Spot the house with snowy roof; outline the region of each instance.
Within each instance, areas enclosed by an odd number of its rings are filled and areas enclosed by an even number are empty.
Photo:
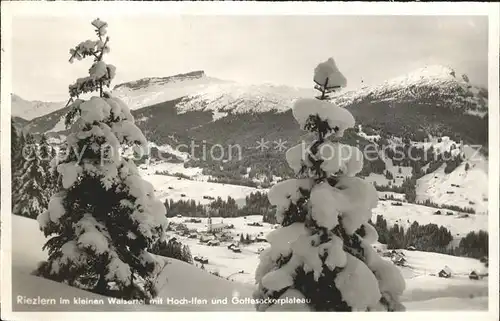
[[[452,272],[450,268],[447,266],[445,266],[438,274],[439,277],[448,278],[450,278],[452,276]]]
[[[406,262],[406,260],[403,256],[399,255],[396,255],[391,258],[391,259],[394,264],[400,266],[404,266]]]
[[[469,279],[475,280],[479,280],[479,276],[477,272],[476,271],[472,271],[469,275]]]

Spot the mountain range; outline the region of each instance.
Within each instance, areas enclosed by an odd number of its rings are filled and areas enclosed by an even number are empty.
[[[207,76],[202,70],[166,77],[146,78],[116,85],[111,92],[126,102],[131,109],[138,125],[148,139],[157,146],[175,146],[194,143],[209,148],[215,144],[226,146],[238,144],[243,149],[243,160],[218,162],[211,160],[197,161],[195,155],[186,161],[186,166],[207,167],[209,174],[227,179],[236,177],[241,178],[248,166],[258,170],[258,174],[266,174],[284,177],[291,174],[282,153],[271,148],[263,154],[256,152],[257,142],[261,140],[272,142],[284,141],[289,148],[305,137],[293,117],[290,109],[297,98],[313,97],[318,94],[314,89],[300,88],[270,84],[248,85]],[[350,110],[362,130],[347,131],[343,141],[347,143],[362,146],[367,144],[388,145],[395,137],[401,141],[423,142],[428,140],[437,142],[440,137],[445,137],[459,146],[480,145],[482,154],[488,155],[488,90],[470,83],[467,75],[457,75],[453,69],[445,66],[426,66],[402,76],[388,80],[380,84],[334,94],[330,99],[334,103]],[[62,102],[30,102],[12,94],[12,115],[17,125],[34,134],[47,133],[51,136],[63,138],[67,133],[63,123],[67,109]],[[448,203],[454,203],[453,198],[443,188],[439,193],[419,199],[434,199],[437,194]],[[485,201],[484,189],[479,189],[478,194],[466,201],[464,205]],[[438,166],[440,185],[449,186],[442,168]],[[382,174],[393,166],[386,162],[378,172]],[[427,185],[416,188],[422,190],[433,190],[428,186],[432,179],[426,176]],[[460,167],[461,174],[452,176],[473,179]],[[482,173],[486,172],[488,167],[481,163]],[[485,179],[483,174],[477,176],[477,181]],[[478,181],[470,186],[480,186]],[[379,137],[375,141],[369,137]]]
[[[486,89],[470,84],[466,75],[457,76],[452,68],[441,66],[428,66],[375,86],[366,86],[360,89],[337,94],[332,98],[333,102],[350,110],[358,122],[365,127],[399,136],[414,136],[425,137],[429,134],[435,136],[445,135],[466,143],[487,145],[488,93]],[[259,115],[270,113],[274,114],[273,121],[283,126],[290,118],[290,109],[294,100],[301,97],[311,97],[315,95],[315,90],[268,84],[246,85],[206,76],[202,70],[189,73],[159,78],[146,78],[116,85],[113,89],[113,94],[125,101],[146,128],[148,123],[155,127],[151,118],[158,119],[164,113],[185,119],[195,118],[191,126],[184,127],[213,127],[212,122],[226,117],[232,123],[235,117],[245,120],[260,119]],[[62,117],[66,112],[63,102],[26,101],[13,93],[12,98],[12,114],[22,124],[35,133],[64,131]]]

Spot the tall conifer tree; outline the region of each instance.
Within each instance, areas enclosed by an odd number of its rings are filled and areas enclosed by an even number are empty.
[[[147,150],[147,141],[136,125],[128,107],[119,99],[104,91],[110,84],[115,75],[115,67],[104,62],[103,57],[109,50],[109,39],[106,35],[107,23],[97,19],[92,22],[98,39],[83,41],[70,51],[70,62],[89,57],[93,59],[88,76],[77,79],[75,83],[69,86],[70,100],[69,112],[66,117],[66,125],[72,127],[65,143],[70,155],[56,166],[60,177],[58,191],[50,200],[48,210],[38,217],[41,229],[49,239],[44,247],[49,253],[48,261],[39,267],[38,273],[55,280],[61,281],[102,294],[125,298],[148,298],[156,295],[153,280],[161,265],[147,250],[154,243],[164,238],[167,225],[164,205],[155,197],[153,185],[142,179],[134,162],[123,157],[120,152],[122,146],[130,145]],[[93,92],[98,94],[87,100],[79,99],[80,95]]]
[[[350,112],[329,102],[328,95],[346,85],[346,80],[337,68],[333,58],[316,66],[313,78],[320,95],[314,99],[298,99],[293,106],[293,115],[303,130],[307,131],[313,136],[309,143],[303,143],[289,149],[286,154],[287,163],[295,171],[297,178],[284,181],[273,186],[268,195],[270,203],[276,207],[276,217],[282,227],[270,233],[267,238],[271,246],[260,254],[260,263],[256,271],[257,290],[254,296],[258,299],[257,309],[261,311],[287,310],[340,311],[392,311],[405,309],[398,301],[406,285],[397,267],[378,256],[371,244],[378,240],[377,231],[368,222],[379,199],[374,185],[354,176],[363,168],[363,156],[359,149],[335,141],[343,136],[344,130],[354,127],[355,121]],[[308,301],[304,304],[274,304],[273,299],[284,299],[293,302],[294,297]]]

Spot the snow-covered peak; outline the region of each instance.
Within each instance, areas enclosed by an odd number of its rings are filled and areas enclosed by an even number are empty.
[[[312,89],[305,89],[267,83],[261,84],[244,84],[207,76],[202,70],[162,78],[146,78],[135,81],[117,85],[112,93],[127,103],[132,110],[176,99],[183,98],[177,107],[181,112],[196,110],[208,110],[227,113],[264,112],[272,110],[283,111],[290,109],[295,99],[303,97],[313,97],[316,92]]]
[[[117,85],[113,91],[113,95],[121,99],[132,109],[138,109],[156,104],[181,98],[191,94],[203,91],[212,86],[218,86],[227,83],[226,81],[211,77],[207,77],[203,71],[199,71],[167,77],[146,78]]]
[[[440,81],[456,81],[457,77],[455,71],[450,67],[442,65],[430,65],[415,70],[405,75],[393,78],[385,82],[387,84],[395,83],[397,84],[411,86],[411,85],[420,84],[424,82],[429,82],[434,83]]]
[[[165,84],[179,82],[187,81],[195,79],[199,79],[206,78],[205,71],[194,71],[192,72],[184,73],[171,76],[163,77],[152,77],[144,78],[134,81],[127,82],[119,84],[114,87],[115,90],[121,87],[126,87],[132,89],[138,89],[146,87],[157,84]]]
[[[289,110],[296,99],[314,97],[318,93],[312,88],[299,88],[282,85],[268,84],[245,84],[208,77],[204,72],[194,72],[190,73],[161,78],[148,78],[116,86],[114,94],[122,99],[133,109],[144,107],[170,100],[182,98],[181,102],[177,105],[178,111],[209,110],[216,112],[229,112],[236,113],[277,111],[282,112]],[[334,102],[343,107],[368,100],[375,101],[415,102],[433,105],[461,109],[468,113],[482,116],[487,113],[487,90],[470,84],[467,76],[458,74],[450,67],[439,65],[430,65],[415,70],[405,75],[388,80],[378,85],[365,87],[358,90],[341,93],[333,98]]]
[[[31,120],[34,118],[42,116],[60,109],[65,106],[65,102],[51,102],[33,101],[29,101],[24,99],[17,95],[12,93],[11,96],[11,110],[12,116],[20,117],[26,120]]]
[[[208,110],[238,113],[253,112],[265,112],[273,110],[280,112],[289,110],[296,99],[304,97],[312,97],[315,93],[313,89],[305,89],[279,85],[270,84],[252,85],[229,82],[224,84],[213,86],[209,86],[202,91],[190,95],[184,98],[178,106],[181,111],[198,110]]]
[[[277,111],[282,112],[289,110],[297,98],[311,98],[319,94],[312,88],[300,88],[266,83],[262,84],[246,84],[209,77],[202,70],[165,77],[145,78],[120,84],[114,87],[113,95],[121,99],[133,110],[177,99],[182,99],[177,105],[178,111],[203,110],[210,110],[217,113],[236,113]],[[384,102],[427,104],[441,108],[453,108],[463,110],[467,113],[482,116],[487,113],[487,90],[470,84],[467,76],[458,74],[451,68],[439,65],[420,68],[405,75],[388,80],[378,85],[364,87],[360,89],[337,94],[331,98],[340,108],[363,102],[373,103]],[[29,120],[64,107],[64,103],[28,102],[13,94],[12,99],[12,115]]]
[[[488,105],[488,94],[486,89],[471,84],[467,75],[463,75],[457,74],[455,70],[447,66],[439,65],[430,65],[418,69],[401,76],[390,79],[378,85],[372,86],[367,86],[360,89],[342,93],[331,99],[340,106],[348,106],[352,104],[364,102],[413,103],[426,104],[442,108],[450,108],[458,110],[462,110],[466,113],[482,116],[487,115]]]

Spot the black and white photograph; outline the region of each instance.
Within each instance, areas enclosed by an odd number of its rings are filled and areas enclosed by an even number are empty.
[[[401,14],[387,6],[367,6],[362,12],[341,10],[333,4],[283,3],[270,6],[234,3],[229,7],[219,3],[189,12],[194,6],[142,3],[64,3],[57,12],[57,3],[2,3],[2,261],[2,320],[35,319],[34,313],[64,312],[68,321],[75,312],[475,312],[484,320],[498,320],[498,177],[499,4],[482,3],[409,4]]]

